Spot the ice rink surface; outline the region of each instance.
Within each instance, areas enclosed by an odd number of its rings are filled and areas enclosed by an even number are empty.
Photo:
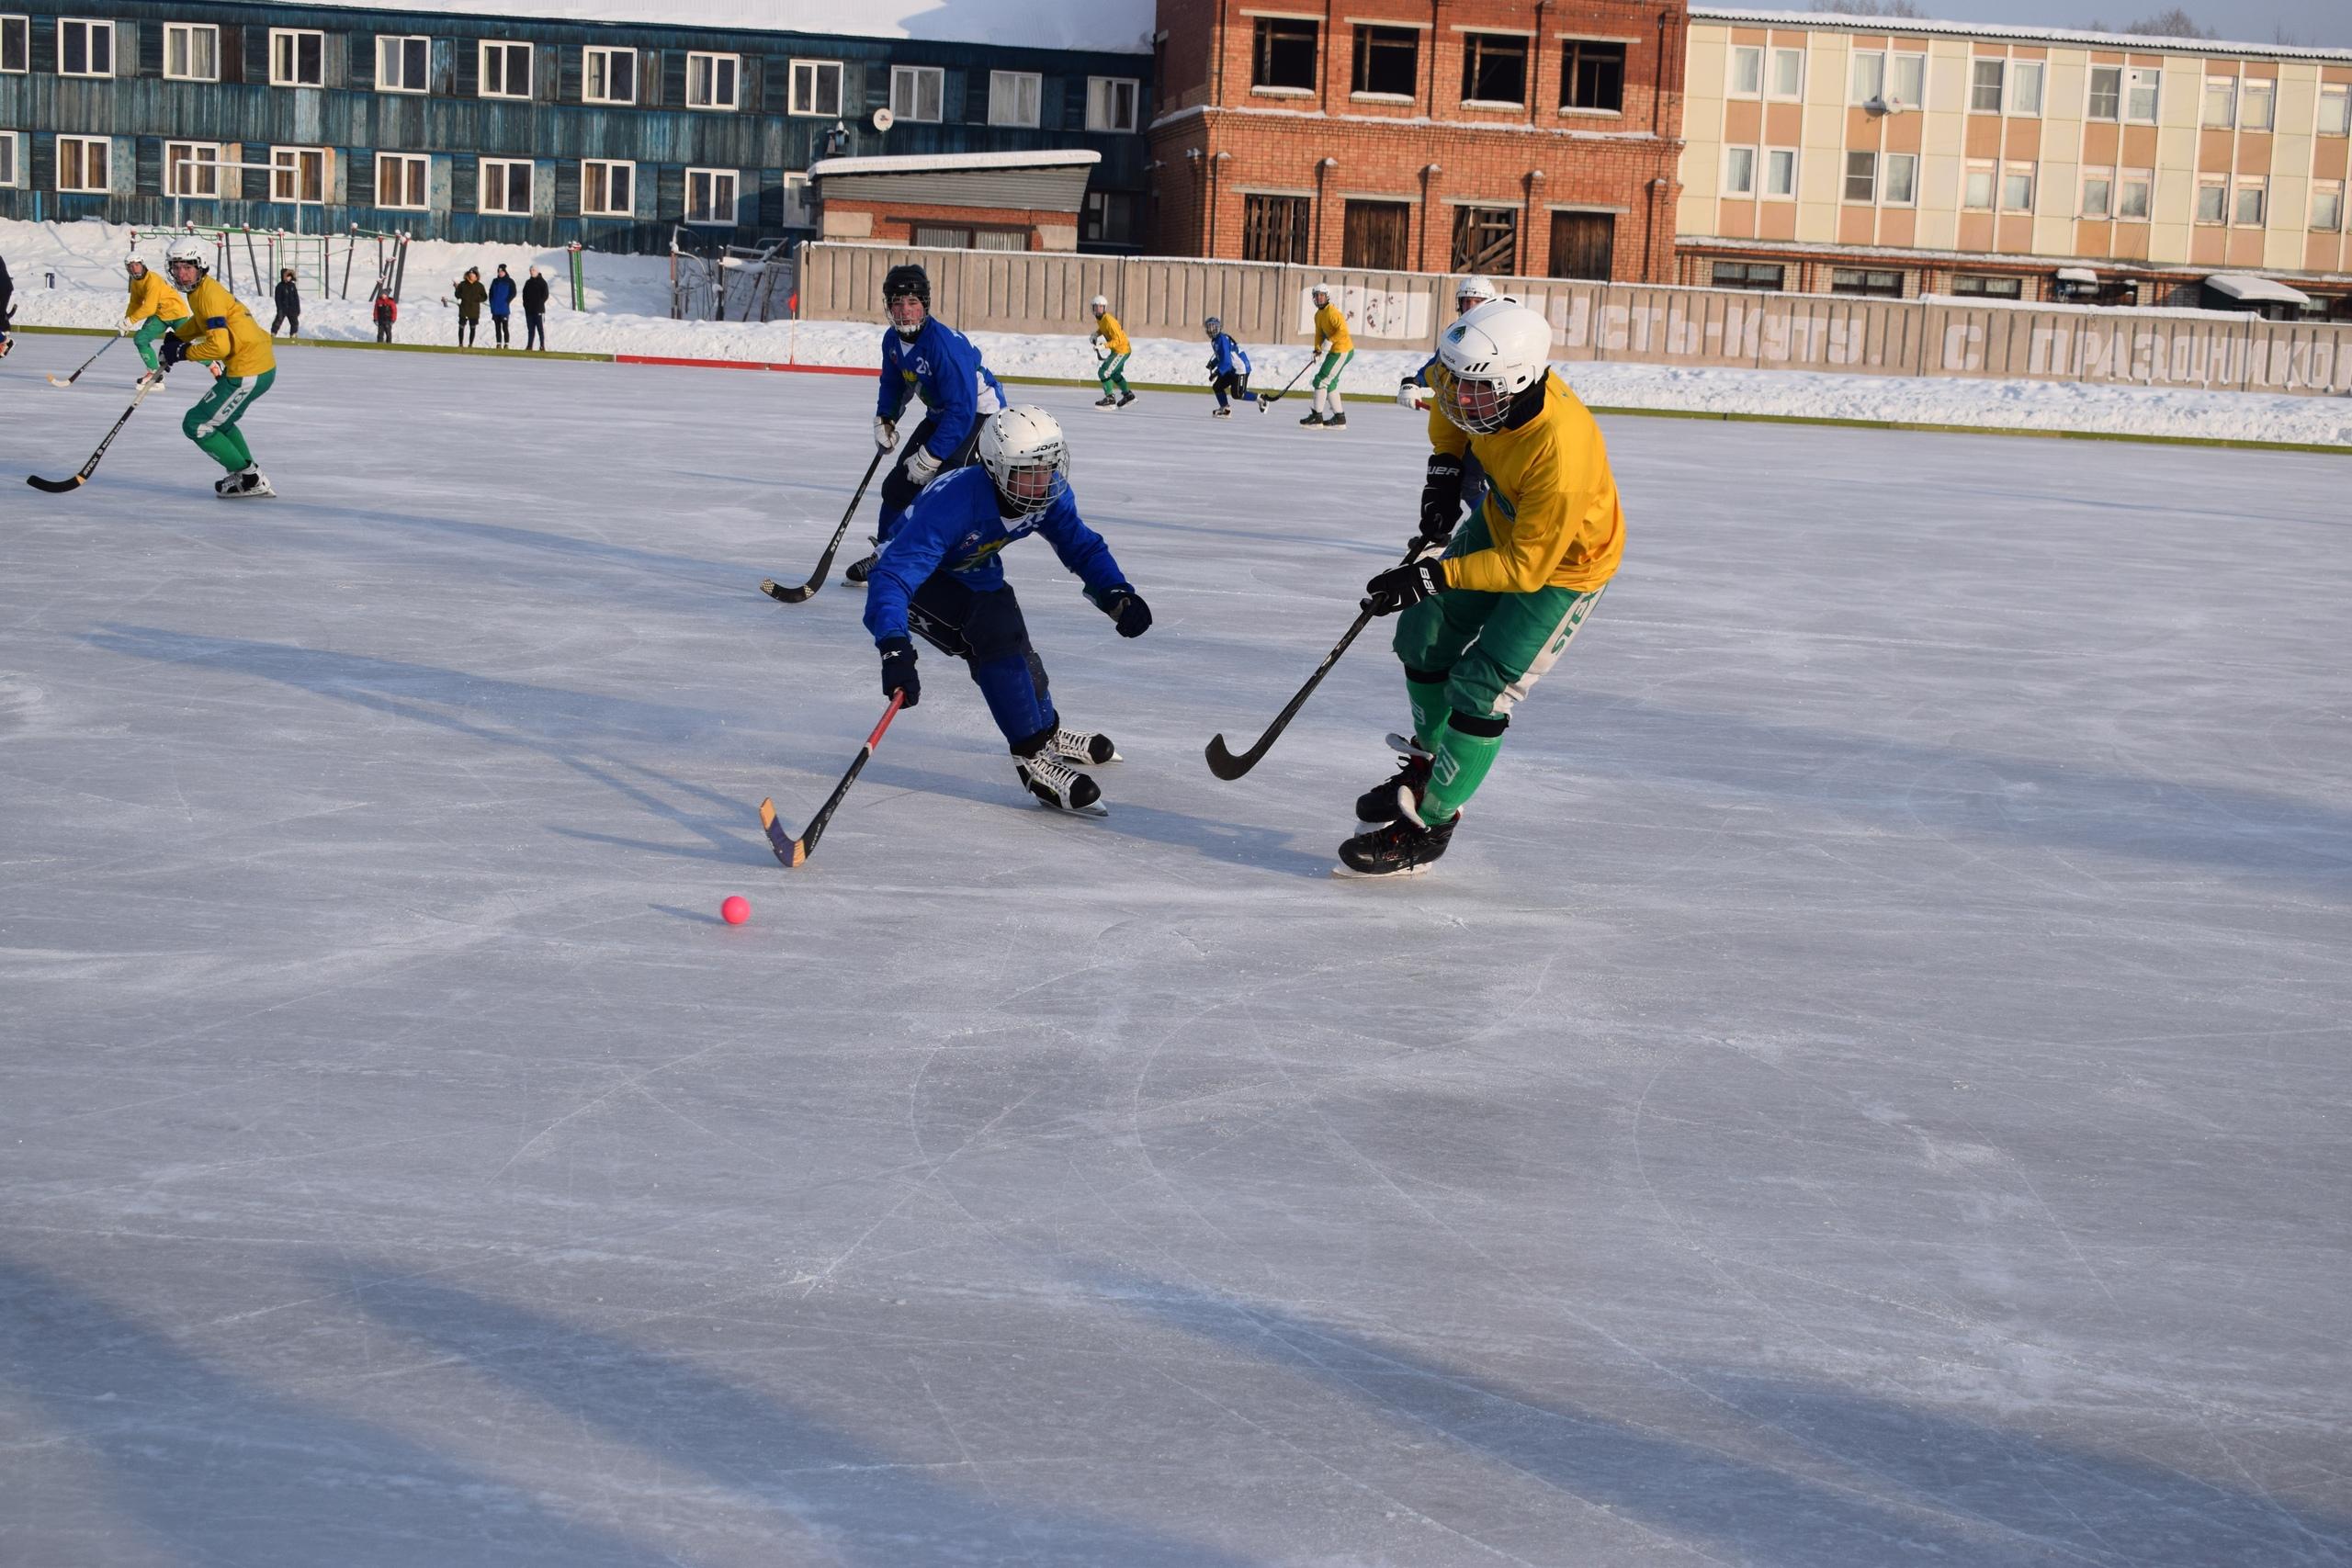
[[[149,401],[85,491],[42,498],[16,476],[70,474],[128,398],[126,355],[55,392],[87,340],[26,338],[0,382],[0,1562],[51,1565],[2273,1565],[2352,1562],[2352,463],[2315,457],[1655,421],[1606,424],[1630,517],[1627,567],[1563,664],[1536,690],[1442,864],[1401,885],[1326,874],[1404,706],[1396,660],[1368,634],[1254,774],[1220,784],[1200,760],[1212,732],[1247,745],[1313,667],[1410,526],[1424,444],[1405,414],[1359,403],[1344,436],[1166,394],[1104,416],[1074,389],[1015,389],[1069,422],[1080,498],[1159,615],[1125,643],[1035,540],[1007,557],[1067,719],[1116,737],[1104,823],[1028,806],[973,689],[942,656],[804,871],[775,865],[753,814],[763,795],[804,822],[883,705],[855,587],[783,608],[753,586],[810,567],[869,452],[866,381],[294,350],[246,429],[283,500],[224,504],[177,426],[191,374]]]

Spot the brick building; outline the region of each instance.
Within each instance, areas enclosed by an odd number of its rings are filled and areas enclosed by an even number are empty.
[[[1686,18],[1682,0],[1159,0],[1156,65],[1159,112],[1150,124],[1151,249],[1159,254],[1283,262],[1348,269],[1455,272],[1668,281],[1673,274]]]

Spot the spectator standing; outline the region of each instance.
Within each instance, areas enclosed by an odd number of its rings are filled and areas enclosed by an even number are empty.
[[[4,358],[13,345],[9,332],[12,317],[13,285],[4,258],[0,258],[0,358]]]
[[[380,344],[393,342],[393,328],[398,313],[397,300],[387,291],[379,291],[374,303],[372,313],[377,331],[377,340]]]
[[[276,313],[271,328],[272,337],[278,335],[281,326],[287,329],[286,335],[298,336],[300,329],[300,301],[294,269],[283,268],[274,294]]]
[[[463,278],[453,286],[453,294],[458,310],[458,347],[472,346],[478,332],[482,307],[489,294],[481,280],[478,267],[467,269]]]
[[[509,320],[512,307],[517,292],[517,287],[505,265],[501,265],[496,267],[496,276],[489,286],[488,301],[492,315],[496,346],[502,350],[510,346]]]
[[[526,351],[534,348],[545,353],[547,347],[544,321],[549,296],[549,287],[540,268],[533,266],[522,291],[522,301],[526,321]]]

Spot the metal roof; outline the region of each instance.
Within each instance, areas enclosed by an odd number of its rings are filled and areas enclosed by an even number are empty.
[[[2148,35],[1889,17],[1691,5],[1688,13],[1692,20],[1907,36],[1934,36],[2086,45],[2109,50],[2222,55],[2352,62],[2352,49],[2329,49]]]

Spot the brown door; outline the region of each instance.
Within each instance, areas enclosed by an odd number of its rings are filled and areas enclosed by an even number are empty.
[[[1554,277],[1606,281],[1611,277],[1614,214],[1602,212],[1555,211],[1552,223],[1550,275]]]
[[[1345,205],[1343,266],[1352,270],[1405,270],[1407,262],[1410,210],[1408,204],[1351,199]]]

